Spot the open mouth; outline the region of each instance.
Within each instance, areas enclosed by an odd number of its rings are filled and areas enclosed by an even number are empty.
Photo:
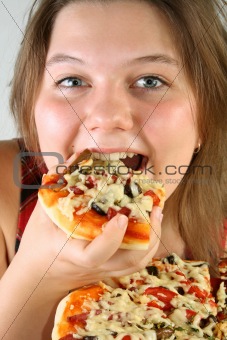
[[[148,161],[148,157],[141,154],[132,153],[120,152],[118,153],[112,153],[108,154],[98,153],[93,153],[92,156],[93,159],[107,161],[119,161],[123,162],[126,167],[131,169],[135,171],[144,169]]]

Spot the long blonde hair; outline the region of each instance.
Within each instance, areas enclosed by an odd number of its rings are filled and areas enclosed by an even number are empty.
[[[202,146],[200,152],[193,157],[188,172],[173,194],[166,203],[164,214],[173,220],[179,228],[182,237],[190,251],[192,258],[209,261],[214,272],[221,251],[220,247],[223,228],[223,219],[227,217],[226,204],[227,200],[226,191],[227,109],[227,42],[225,0],[143,0],[157,7],[168,19],[178,45],[177,46],[182,59],[184,70],[196,98],[198,111],[198,128]],[[16,64],[11,95],[11,108],[18,125],[20,133],[23,137],[28,150],[39,151],[38,138],[34,118],[34,106],[45,67],[45,62],[52,30],[56,16],[62,8],[71,3],[90,0],[36,0],[32,9]],[[106,3],[120,0],[95,0]],[[210,170],[205,172],[203,167],[208,165]]]

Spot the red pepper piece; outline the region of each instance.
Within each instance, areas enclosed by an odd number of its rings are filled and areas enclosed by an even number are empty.
[[[90,175],[86,180],[85,182],[85,186],[86,185],[88,189],[94,188],[95,184],[94,185],[94,181],[91,177]]]
[[[163,310],[163,307],[159,305],[157,301],[155,300],[151,300],[153,301],[148,302],[147,306],[149,307],[153,307],[157,308],[161,310]]]
[[[114,209],[110,207],[109,206],[107,213],[107,219],[110,220],[117,214],[117,211]]]
[[[208,296],[208,292],[202,289],[201,289],[197,286],[191,286],[189,290],[188,291],[189,294],[194,294],[199,300],[200,298],[200,300],[203,304]]]
[[[76,195],[83,195],[84,193],[85,192],[76,186],[70,186],[70,190]]]
[[[131,211],[129,208],[125,207],[122,208],[118,211],[111,207],[109,207],[107,213],[107,219],[110,220],[119,213],[124,215],[128,217],[130,215]]]
[[[153,205],[156,206],[158,206],[160,202],[160,200],[158,196],[151,190],[149,190],[143,194],[145,195],[143,196],[148,196],[152,197],[153,201]]]
[[[192,321],[194,317],[197,313],[195,311],[188,309],[186,309],[186,316],[189,321]]]
[[[111,177],[114,183],[116,183],[116,182],[118,178],[118,176],[114,175],[111,176]]]
[[[77,323],[81,323],[86,325],[86,321],[89,314],[90,313],[86,312],[84,313],[78,314],[71,316],[67,318],[68,322],[75,324]]]
[[[119,212],[119,213],[124,215],[128,217],[130,215],[131,211],[129,208],[125,207],[124,207],[120,209]]]
[[[177,297],[177,293],[173,292],[166,288],[162,287],[150,287],[145,290],[145,294],[155,296],[160,301],[164,303],[164,305],[162,308],[162,310],[169,310],[173,307],[170,302],[176,295]]]
[[[219,268],[223,268],[227,267],[227,258],[222,258],[224,259],[221,259],[218,266]]]
[[[220,322],[224,320],[227,320],[227,310],[225,314],[225,312],[220,312],[217,314],[217,318],[218,322]]]

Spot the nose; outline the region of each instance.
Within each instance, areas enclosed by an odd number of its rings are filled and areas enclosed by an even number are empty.
[[[86,106],[86,122],[84,122],[86,126],[90,131],[98,129],[109,132],[117,129],[122,130],[129,130],[133,128],[133,118],[132,105],[129,94],[125,88],[125,90],[113,89],[102,89],[95,89],[94,91],[89,99],[89,102]]]

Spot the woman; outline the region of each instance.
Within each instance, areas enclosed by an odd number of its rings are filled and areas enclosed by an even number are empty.
[[[2,311],[0,322],[1,335],[6,339],[17,338],[19,333],[20,339],[49,339],[57,302],[71,289],[111,276],[125,275],[145,266],[152,256],[161,256],[174,252],[185,258],[205,259],[210,262],[214,273],[218,258],[224,252],[222,238],[224,232],[223,223],[226,213],[225,200],[226,148],[226,32],[221,20],[224,16],[224,3],[216,1],[195,0],[190,2],[181,0],[121,1],[61,1],[42,0],[34,6],[17,62],[12,92],[11,105],[27,149],[37,152],[58,152],[70,163],[76,154],[87,148],[108,154],[119,151],[140,153],[148,157],[147,171],[150,178],[163,181],[167,192],[167,199],[161,229],[162,211],[154,209],[151,218],[152,231],[149,251],[122,251],[118,249],[127,226],[127,218],[118,215],[108,223],[103,234],[90,243],[79,240],[67,240],[63,232],[54,226],[37,203],[26,227],[17,253],[14,257],[19,191],[12,180],[12,162],[19,150],[15,141],[2,144],[1,162],[2,166],[1,186],[4,193],[1,197],[1,245],[2,278],[0,288]],[[57,161],[52,157],[44,157],[47,168],[52,168]]]

